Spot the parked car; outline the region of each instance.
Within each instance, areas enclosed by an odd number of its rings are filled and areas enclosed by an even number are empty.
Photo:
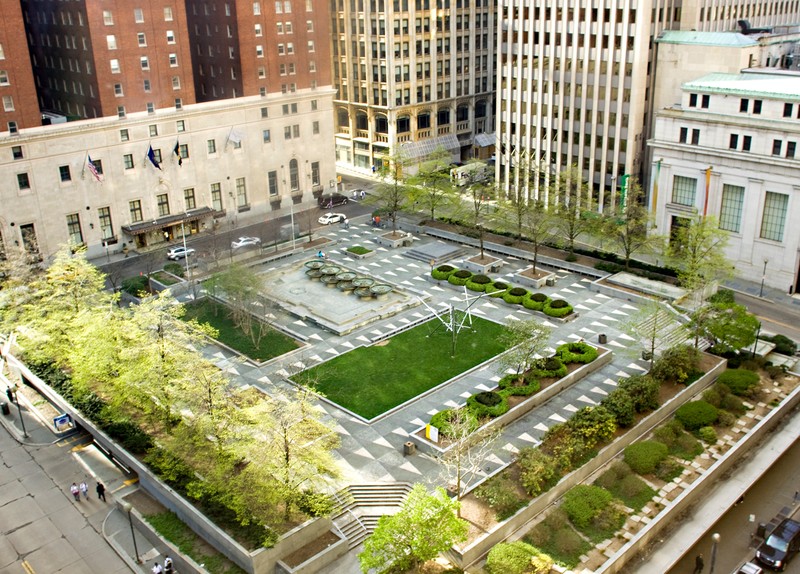
[[[346,215],[339,213],[327,213],[318,218],[318,223],[322,225],[327,225],[341,222],[346,220]]]
[[[195,249],[191,248],[186,248],[182,246],[178,246],[170,249],[167,254],[167,258],[170,260],[177,260],[182,259],[186,257],[195,253]]]
[[[342,194],[336,193],[332,193],[334,194],[323,195],[319,197],[318,202],[319,206],[324,209],[331,208],[335,206],[347,204],[348,202],[348,198]]]
[[[231,243],[232,250],[243,247],[260,245],[261,241],[259,238],[253,237],[248,237],[240,237]]]
[[[739,567],[734,574],[763,574],[763,569],[755,564],[751,562],[747,562]]]
[[[782,571],[785,570],[787,563],[797,554],[800,549],[800,522],[790,519],[785,519],[775,528],[758,548],[756,552],[756,559],[769,568]]]

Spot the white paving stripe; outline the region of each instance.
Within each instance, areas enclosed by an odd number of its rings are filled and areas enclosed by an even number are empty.
[[[540,431],[545,432],[549,429],[549,427],[543,423],[539,423],[533,427],[535,429]]]
[[[360,448],[354,451],[352,451],[352,455],[353,454],[374,460],[376,458],[363,447]]]
[[[535,444],[539,444],[541,442],[530,435],[528,433],[524,433],[518,437],[519,439],[524,441],[526,442],[530,442]]]
[[[574,413],[578,411],[579,410],[578,407],[575,406],[571,404],[569,404],[564,407],[564,410]]]
[[[517,454],[520,450],[512,444],[511,443],[507,443],[501,448],[504,450],[513,454]]]
[[[411,462],[406,462],[399,467],[399,468],[415,474],[422,475],[422,472],[417,469]]]
[[[607,391],[604,390],[598,387],[594,387],[589,391],[591,392],[606,396],[607,395],[608,395]]]
[[[588,403],[594,405],[598,403],[585,395],[581,395],[578,399],[579,401]]]
[[[567,419],[556,413],[552,413],[548,418],[550,420],[554,420],[560,423],[566,422]]]

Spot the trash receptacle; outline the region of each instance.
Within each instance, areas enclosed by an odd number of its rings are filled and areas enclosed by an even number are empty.
[[[416,445],[415,443],[411,441],[407,441],[404,445],[404,454],[407,455],[411,455],[415,454],[416,449]]]
[[[550,277],[546,279],[546,285],[549,286],[555,286],[556,282],[556,279],[552,277]]]
[[[606,344],[607,342],[607,335],[603,333],[602,333],[598,335],[598,342],[601,344]]]
[[[10,411],[9,406],[6,402],[0,402],[0,413],[1,411],[3,415],[10,415]]]

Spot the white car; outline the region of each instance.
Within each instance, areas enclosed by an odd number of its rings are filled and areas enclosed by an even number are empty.
[[[259,238],[253,237],[240,237],[231,243],[232,250],[233,249],[249,246],[255,246],[260,245],[261,241]]]
[[[327,213],[318,218],[318,223],[323,225],[327,225],[344,221],[346,218],[346,214],[336,213]]]
[[[177,260],[182,259],[186,257],[195,253],[195,249],[191,248],[186,248],[182,246],[178,246],[170,249],[167,254],[167,258],[171,260]]]

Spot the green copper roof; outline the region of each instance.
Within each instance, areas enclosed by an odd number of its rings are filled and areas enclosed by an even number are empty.
[[[750,37],[737,32],[668,31],[663,31],[656,41],[660,43],[686,44],[716,46],[743,47],[758,45],[757,41]]]
[[[800,75],[789,73],[780,74],[762,73],[742,73],[738,74],[712,73],[682,85],[683,90],[749,96],[758,96],[768,98],[800,101]]]

